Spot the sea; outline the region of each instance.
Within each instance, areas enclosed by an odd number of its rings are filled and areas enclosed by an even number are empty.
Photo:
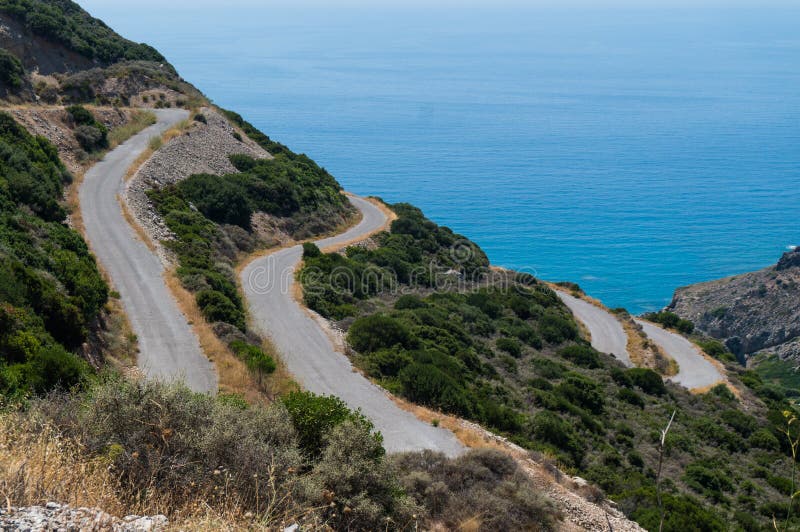
[[[565,8],[452,4],[448,7],[362,5],[287,7],[274,2],[174,2],[89,0],[80,3],[126,37],[157,46],[185,77],[221,106],[237,111],[273,138],[315,159],[352,192],[420,206],[428,217],[480,243],[494,264],[533,272],[546,280],[575,282],[611,307],[625,307],[636,314],[666,306],[676,287],[766,267],[800,240],[800,8],[785,7]]]

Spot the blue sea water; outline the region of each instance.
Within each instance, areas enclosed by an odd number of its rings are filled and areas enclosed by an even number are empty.
[[[88,2],[84,5],[125,35],[157,46],[181,72],[220,105],[238,111],[268,134],[319,161],[351,192],[418,204],[429,217],[477,240],[496,264],[535,271],[546,280],[573,280],[608,304],[640,312],[665,306],[675,287],[759,268],[774,263],[788,245],[800,244],[800,9],[440,9],[406,8],[299,9],[173,4],[141,9],[134,2]]]

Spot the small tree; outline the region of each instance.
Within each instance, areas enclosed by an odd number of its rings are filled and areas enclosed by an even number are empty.
[[[659,457],[658,468],[656,478],[656,492],[660,515],[659,528],[659,532],[662,532],[665,516],[662,501],[660,487],[660,480],[662,469],[666,437],[668,432],[675,417],[676,411],[674,410],[668,423],[664,430],[661,431],[661,436],[659,450]]]

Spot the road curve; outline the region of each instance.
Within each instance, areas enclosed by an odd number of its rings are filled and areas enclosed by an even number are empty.
[[[194,391],[215,393],[217,389],[217,377],[212,363],[203,355],[198,340],[174,299],[163,278],[164,268],[161,262],[139,238],[124,217],[118,199],[124,188],[124,178],[128,170],[147,148],[151,138],[161,134],[175,124],[188,117],[188,111],[176,109],[156,110],[157,122],[133,137],[106,155],[104,159],[87,171],[79,191],[80,206],[87,238],[93,251],[108,274],[116,290],[120,293],[123,306],[138,340],[140,350],[138,365],[149,378],[167,381],[182,380]]]
[[[689,389],[704,388],[725,381],[724,377],[717,368],[702,355],[697,347],[687,339],[680,335],[666,330],[648,321],[636,319],[637,323],[641,325],[645,333],[671,357],[679,364],[679,373],[668,379]]]
[[[318,394],[338,396],[352,408],[360,409],[383,435],[387,452],[398,452],[434,449],[455,457],[466,450],[450,431],[421,421],[412,414],[398,407],[383,390],[356,371],[347,357],[336,350],[330,338],[314,319],[310,317],[293,297],[294,273],[302,257],[302,246],[294,246],[255,260],[246,266],[240,276],[254,327],[262,334],[270,338],[291,373],[305,389]],[[325,248],[363,238],[380,229],[387,222],[384,213],[369,201],[351,196],[351,203],[362,212],[363,218],[356,226],[339,235],[318,241],[318,247]]]
[[[622,362],[627,367],[634,366],[627,350],[628,338],[619,320],[611,313],[584,300],[565,293],[560,290],[556,290],[557,294],[578,320],[582,322],[588,329],[591,335],[591,345],[598,351],[610,354]]]

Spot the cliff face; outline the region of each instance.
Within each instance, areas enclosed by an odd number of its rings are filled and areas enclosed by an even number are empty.
[[[725,342],[728,348],[743,362],[753,354],[762,351],[778,354],[782,359],[800,359],[800,248],[784,254],[776,266],[728,278],[691,285],[676,290],[673,300],[668,308],[682,317],[693,321],[700,330]]]

